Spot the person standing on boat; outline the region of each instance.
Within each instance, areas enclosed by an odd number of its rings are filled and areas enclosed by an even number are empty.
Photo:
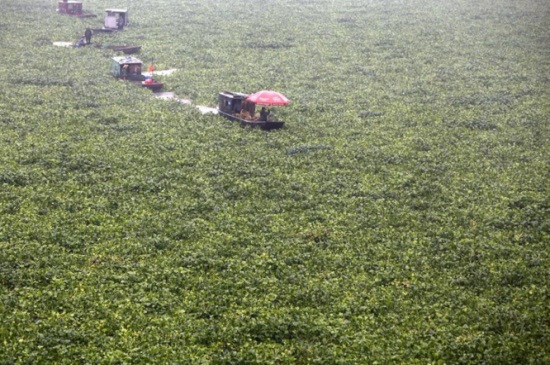
[[[117,20],[117,24],[118,30],[123,30],[123,28],[125,24],[125,18],[123,16],[119,16],[119,18]]]
[[[129,66],[128,64],[124,64],[121,69],[121,78],[125,80],[128,78],[129,74]]]
[[[84,35],[86,40],[87,45],[88,44],[92,44],[91,43],[92,34],[93,34],[91,29],[89,28],[88,27],[85,31]]]

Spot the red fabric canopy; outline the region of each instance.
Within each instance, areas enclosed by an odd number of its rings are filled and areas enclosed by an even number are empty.
[[[265,90],[249,95],[246,100],[254,103],[259,105],[274,106],[283,106],[289,104],[290,100],[280,93],[273,91],[268,90]]]

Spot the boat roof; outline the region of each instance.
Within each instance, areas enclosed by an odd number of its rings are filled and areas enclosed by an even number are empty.
[[[119,56],[117,57],[113,57],[112,60],[120,64],[142,64],[142,61],[139,59],[135,57],[131,56]]]
[[[122,13],[126,13],[127,11],[127,9],[106,9],[105,12]]]
[[[242,99],[246,98],[248,95],[249,94],[244,94],[239,92],[223,91],[219,93],[220,95],[231,98]]]

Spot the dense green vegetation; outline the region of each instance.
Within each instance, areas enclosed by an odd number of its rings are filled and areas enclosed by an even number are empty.
[[[54,1],[23,0],[4,3],[0,29],[0,364],[550,364],[549,250],[550,230],[550,7],[544,0],[304,0],[84,1],[84,8],[101,16],[85,20],[56,14]],[[147,62],[154,56],[159,69],[180,68],[179,72],[163,79],[167,89],[203,105],[215,105],[220,90],[251,92],[272,88],[290,97],[293,105],[275,111],[286,123],[285,129],[269,132],[246,128],[179,103],[155,100],[147,90],[115,80],[108,74],[111,51],[89,47],[82,49],[52,47],[53,41],[76,41],[87,26],[100,27],[104,7],[129,7],[131,25],[119,34],[94,36],[93,42],[142,44],[141,57]]]

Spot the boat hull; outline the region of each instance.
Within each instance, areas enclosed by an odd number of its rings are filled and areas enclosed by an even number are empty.
[[[243,119],[233,115],[227,113],[220,110],[218,110],[218,114],[230,120],[239,122],[242,126],[259,127],[264,130],[273,130],[282,128],[284,125],[284,121],[269,121],[249,120]]]
[[[156,82],[148,84],[144,83],[146,82],[141,82],[141,85],[146,88],[154,92],[159,90],[163,88],[163,83]]]

